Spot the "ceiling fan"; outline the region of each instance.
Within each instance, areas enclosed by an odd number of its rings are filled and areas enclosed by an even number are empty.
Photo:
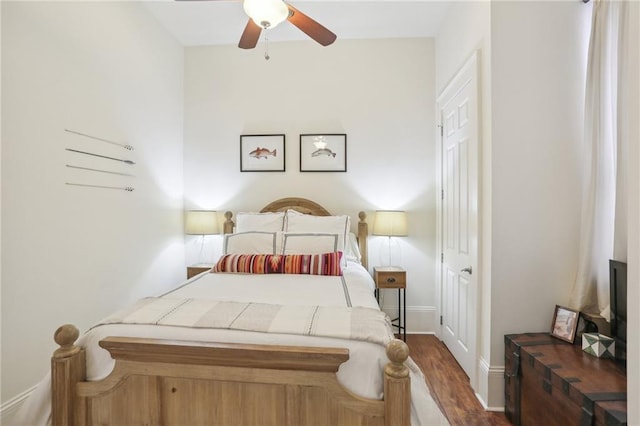
[[[249,17],[247,24],[241,36],[238,46],[243,49],[251,49],[257,46],[262,30],[272,29],[285,20],[287,20],[306,34],[311,38],[323,46],[327,46],[333,43],[336,39],[336,35],[325,27],[303,13],[291,5],[281,0],[242,0],[243,4],[243,8]]]

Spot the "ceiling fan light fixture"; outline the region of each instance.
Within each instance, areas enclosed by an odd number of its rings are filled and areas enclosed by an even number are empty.
[[[280,23],[287,19],[289,15],[289,10],[286,4],[281,0],[243,0],[243,8],[247,14],[255,23],[264,29],[268,29],[276,27]]]

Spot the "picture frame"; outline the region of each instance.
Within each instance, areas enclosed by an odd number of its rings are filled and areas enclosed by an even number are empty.
[[[580,313],[577,311],[557,304],[555,307],[550,335],[559,339],[573,344],[575,339]]]
[[[347,134],[300,134],[300,172],[347,172]]]
[[[240,136],[240,172],[284,172],[286,163],[285,138],[285,134],[249,134]]]

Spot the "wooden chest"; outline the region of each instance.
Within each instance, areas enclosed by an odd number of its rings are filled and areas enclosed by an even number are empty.
[[[505,335],[505,413],[508,419],[517,426],[537,425],[576,425],[619,426],[626,425],[626,374],[623,368],[612,360],[593,357],[582,351],[580,346],[571,344],[551,337],[548,332]]]

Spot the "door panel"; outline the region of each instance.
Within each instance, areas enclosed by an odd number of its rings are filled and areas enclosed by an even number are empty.
[[[457,275],[456,273],[450,270],[446,270],[444,283],[445,287],[444,290],[446,294],[444,298],[444,304],[445,308],[443,311],[443,315],[445,331],[449,336],[455,336],[457,327],[456,322],[457,318],[454,307],[457,296],[456,292],[457,288],[455,282]]]
[[[458,181],[459,192],[457,201],[458,205],[458,249],[460,254],[470,254],[469,243],[470,236],[469,233],[469,179],[468,172],[469,166],[468,157],[469,141],[467,137],[458,142],[458,154],[459,158],[458,173]]]
[[[476,341],[478,329],[477,289],[478,241],[478,146],[479,142],[478,121],[477,59],[475,53],[461,69],[440,97],[438,103],[442,126],[440,153],[440,171],[442,190],[439,215],[441,258],[440,281],[441,289],[442,339],[474,384],[477,359]]]

